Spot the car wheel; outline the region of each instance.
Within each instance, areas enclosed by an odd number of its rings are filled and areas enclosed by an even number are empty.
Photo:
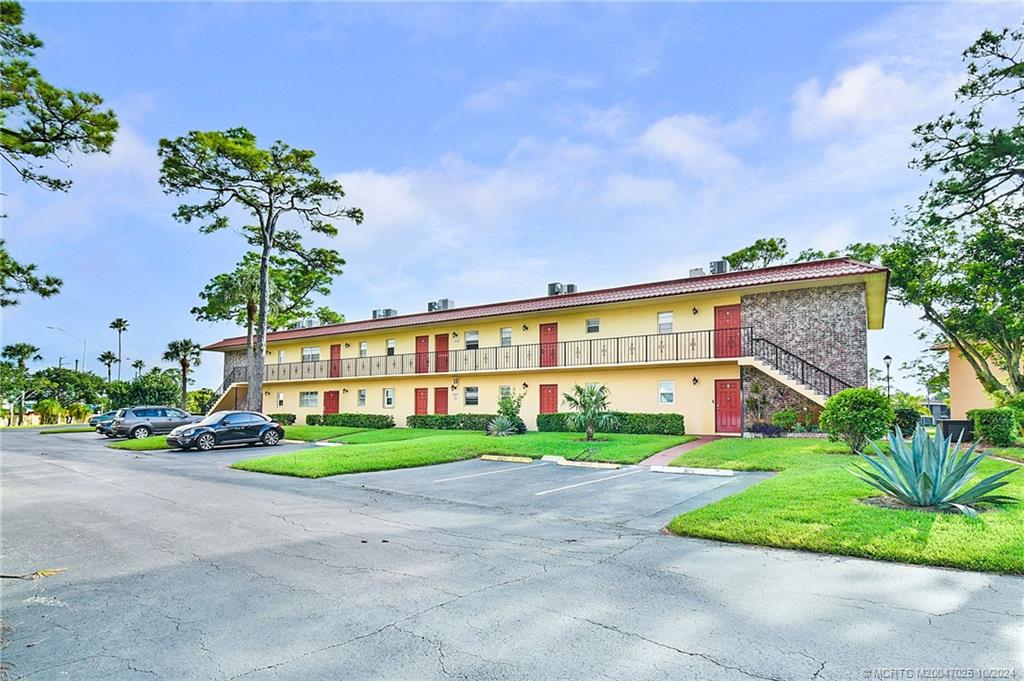
[[[275,430],[271,429],[266,431],[261,438],[262,443],[267,446],[275,446],[279,444],[281,439],[279,433]]]
[[[202,451],[211,451],[216,445],[215,437],[210,433],[206,433],[199,436],[196,443],[197,448]]]
[[[114,437],[116,436],[112,433],[104,433],[104,436],[110,439],[116,438]]]
[[[152,433],[151,429],[145,426],[139,426],[131,431],[131,437],[135,439],[141,439],[149,437]]]

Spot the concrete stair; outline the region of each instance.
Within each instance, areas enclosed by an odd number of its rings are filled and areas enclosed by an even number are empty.
[[[761,372],[811,401],[822,406],[829,397],[807,385],[785,372],[778,370],[765,361],[756,357],[749,356],[739,358],[739,366],[751,366]]]

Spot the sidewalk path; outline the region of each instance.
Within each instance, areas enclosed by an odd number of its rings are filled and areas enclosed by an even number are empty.
[[[702,446],[716,440],[721,439],[721,436],[713,435],[706,435],[692,441],[666,449],[640,462],[639,465],[644,466],[667,465],[680,455]]]

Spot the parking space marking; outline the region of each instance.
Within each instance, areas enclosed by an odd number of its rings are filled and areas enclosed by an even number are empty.
[[[536,464],[519,465],[503,469],[478,473],[462,475],[453,477],[435,480],[432,482],[437,483],[489,475],[514,471],[532,469],[548,465],[548,463],[540,463]]]
[[[586,481],[535,493],[535,496],[540,496],[573,488],[581,486],[593,484],[638,473],[643,471],[643,468],[630,471],[610,476],[603,477],[598,479]]]

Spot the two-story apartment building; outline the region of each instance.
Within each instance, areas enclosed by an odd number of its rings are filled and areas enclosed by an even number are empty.
[[[562,394],[577,384],[607,384],[613,409],[634,412],[672,412],[684,414],[687,432],[735,434],[753,419],[744,406],[752,384],[760,381],[771,400],[819,407],[828,396],[845,388],[867,383],[867,330],[883,328],[888,277],[886,269],[844,258],[832,259],[602,289],[268,333],[263,411],[295,413],[301,422],[308,413],[364,412],[392,414],[400,427],[411,414],[494,413],[501,394],[526,391],[522,417],[534,429],[537,414],[562,410]],[[224,382],[213,410],[242,406],[246,389],[244,336],[216,341],[204,350],[224,352]]]

